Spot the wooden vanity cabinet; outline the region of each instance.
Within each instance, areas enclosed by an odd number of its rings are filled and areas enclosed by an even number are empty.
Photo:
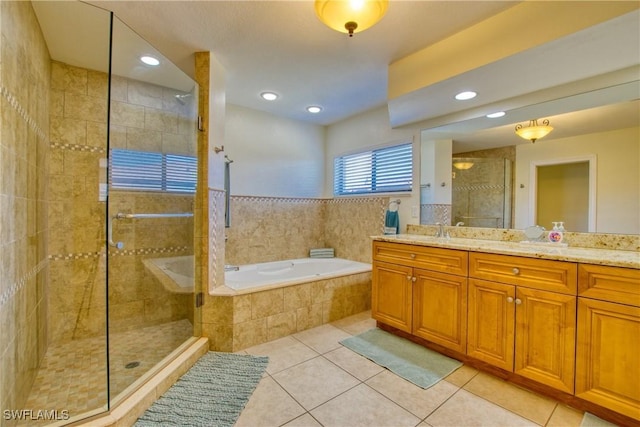
[[[374,261],[372,271],[372,317],[381,322],[406,332],[412,333],[412,314],[413,268],[408,266],[379,262]]]
[[[576,371],[576,396],[636,419],[640,421],[640,270],[625,268],[579,264],[579,284]]]
[[[576,288],[577,266],[573,263],[471,252],[469,256],[469,295],[467,355],[503,369],[569,393],[574,392],[574,366],[576,319]]]
[[[372,317],[380,322],[462,353],[466,352],[467,300],[467,252],[455,250],[425,247],[413,245],[374,241],[373,246],[372,302]]]

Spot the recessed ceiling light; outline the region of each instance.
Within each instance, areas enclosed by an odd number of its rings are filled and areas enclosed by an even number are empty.
[[[264,99],[268,101],[273,101],[275,100],[279,97],[278,94],[271,92],[262,92],[260,96]]]
[[[463,91],[465,92],[458,93],[455,97],[455,99],[460,100],[468,100],[473,98],[476,97],[477,93],[472,91]]]
[[[142,62],[146,64],[151,66],[155,66],[159,65],[160,61],[156,58],[155,57],[146,55],[147,56],[141,56],[140,59]]]
[[[318,106],[310,106],[306,108],[309,113],[311,113],[316,114],[321,112],[322,111],[322,107]]]
[[[497,118],[505,116],[505,112],[501,111],[500,111],[498,112],[497,112],[489,114],[486,115],[487,118]]]

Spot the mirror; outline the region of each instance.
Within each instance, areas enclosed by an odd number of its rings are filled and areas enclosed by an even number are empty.
[[[588,223],[587,229],[582,225],[573,228],[567,226],[567,231],[585,231],[605,233],[640,234],[640,154],[639,150],[640,130],[640,100],[634,99],[609,104],[609,98],[603,97],[601,106],[577,110],[546,117],[555,129],[550,135],[533,143],[522,140],[514,133],[515,123],[465,131],[471,127],[470,123],[461,122],[423,131],[423,144],[430,144],[426,138],[449,136],[453,142],[453,158],[479,155],[507,159],[513,156],[513,184],[511,205],[512,221],[510,227],[505,221],[504,228],[524,228],[537,224],[549,229],[551,224],[541,223],[546,213],[537,211],[537,169],[546,164],[576,163],[587,158],[594,158],[591,170],[593,184],[590,199],[583,204],[592,206],[592,212],[583,212],[575,222]],[[465,209],[464,199],[456,198],[453,190],[449,224],[456,225],[455,213]],[[466,226],[493,227],[489,223],[465,222]],[[638,98],[639,88],[637,80],[634,88],[627,96]],[[421,214],[421,224],[432,224],[435,222],[424,220]],[[569,203],[567,197],[562,197],[559,203]]]

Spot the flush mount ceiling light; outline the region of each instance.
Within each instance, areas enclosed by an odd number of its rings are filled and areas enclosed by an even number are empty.
[[[537,140],[544,137],[550,133],[553,129],[553,127],[549,126],[549,120],[546,119],[542,121],[542,125],[538,125],[537,119],[532,119],[534,120],[530,120],[528,126],[524,126],[520,124],[516,125],[515,130],[516,134],[526,140],[530,140],[533,144]]]
[[[462,160],[455,160],[453,161],[453,165],[456,169],[463,170],[467,170],[473,167],[474,163],[465,159],[460,159]]]
[[[305,109],[310,113],[315,114],[322,112],[322,107],[316,106],[310,106]]]
[[[159,65],[160,61],[156,58],[152,56],[146,55],[140,57],[140,61],[141,61],[146,64],[151,66],[155,66]]]
[[[465,92],[458,93],[455,97],[456,100],[469,100],[475,98],[477,95],[477,93],[472,91],[463,91]]]
[[[275,93],[271,92],[264,92],[259,95],[262,97],[262,98],[268,101],[272,101],[276,100],[279,96]]]
[[[315,11],[318,17],[324,24],[333,29],[340,32],[347,33],[352,37],[354,33],[358,33],[369,28],[378,22],[385,14],[387,10],[389,1],[387,0],[315,0]]]
[[[506,113],[502,111],[498,112],[497,112],[489,114],[486,115],[487,118],[499,118],[505,116]]]

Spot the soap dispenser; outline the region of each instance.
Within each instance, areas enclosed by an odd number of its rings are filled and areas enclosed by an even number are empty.
[[[553,229],[549,232],[548,236],[548,240],[552,243],[560,243],[563,241],[564,227],[563,222],[552,222],[553,226]]]

